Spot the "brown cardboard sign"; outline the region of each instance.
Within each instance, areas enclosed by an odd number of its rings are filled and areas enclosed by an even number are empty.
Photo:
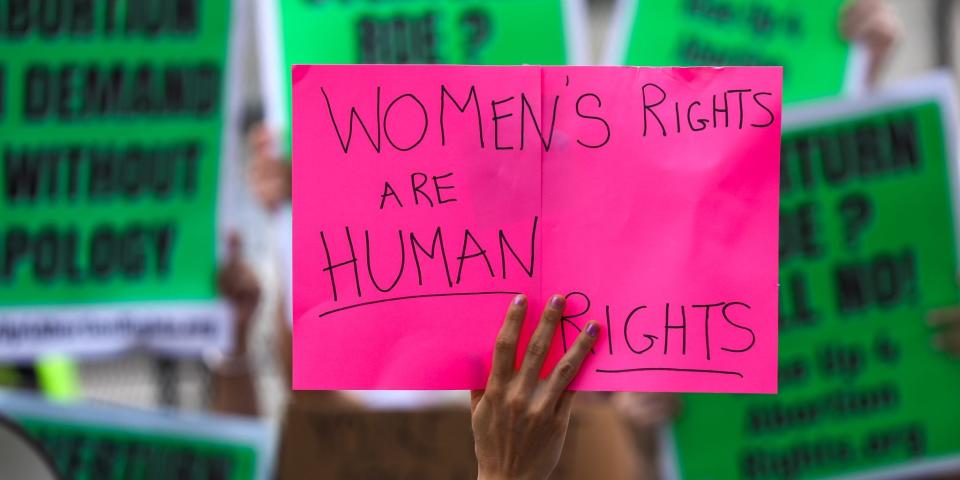
[[[308,408],[293,406],[287,410],[279,455],[280,479],[309,479],[386,480],[471,480],[477,477],[470,412],[465,408],[446,408],[411,411],[379,411]],[[634,438],[625,420],[607,404],[576,407],[561,459],[553,478],[557,480],[604,479],[632,479],[637,477],[638,467]]]

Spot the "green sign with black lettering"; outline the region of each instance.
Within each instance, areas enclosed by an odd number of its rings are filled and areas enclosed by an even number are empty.
[[[82,403],[52,404],[34,396],[0,390],[0,416],[10,419],[43,451],[56,471],[65,478],[113,479],[264,480],[272,477],[274,437],[267,425],[258,421],[222,416],[193,415],[189,416],[138,410],[125,407]]]
[[[584,30],[576,0],[408,0],[400,2],[384,2],[372,0],[272,0],[259,3],[260,39],[266,47],[266,60],[263,64],[269,115],[274,125],[287,130],[290,111],[291,66],[297,64],[373,64],[377,63],[511,65],[530,64],[557,65],[586,62],[585,40],[579,36]]]
[[[780,311],[779,394],[774,396],[690,395],[675,428],[677,466],[682,479],[771,479],[822,478],[867,471],[888,471],[896,478],[926,471],[953,460],[960,467],[960,416],[955,414],[960,400],[960,365],[932,347],[933,333],[924,321],[928,311],[960,302],[956,281],[957,260],[952,188],[956,158],[951,78],[937,77],[865,100],[831,103],[785,112],[781,167],[780,246]]]
[[[233,445],[225,442],[191,439],[170,435],[154,435],[144,432],[128,432],[121,430],[66,424],[24,417],[19,422],[32,438],[37,441],[50,457],[57,471],[72,478],[126,478],[133,479],[166,478],[206,480],[210,479],[245,480],[254,479],[255,452],[249,447]]]
[[[160,341],[176,348],[198,348],[218,337],[223,315],[215,300],[217,210],[227,102],[228,56],[232,19],[231,2],[102,0],[66,2],[0,1],[0,253],[0,358],[29,357],[45,351],[91,353]]]
[[[757,65],[779,65],[784,66],[783,99],[785,103],[837,95],[844,90],[850,47],[842,38],[839,29],[841,8],[848,0],[789,1],[777,0],[621,0],[624,6],[635,7],[621,12],[627,19],[627,28],[617,32],[610,43],[607,58],[608,63],[640,66]]]

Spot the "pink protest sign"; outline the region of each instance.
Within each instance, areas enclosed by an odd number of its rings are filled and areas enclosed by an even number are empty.
[[[777,242],[781,72],[779,68],[488,67],[424,66],[296,66],[293,73],[294,213],[294,324],[293,381],[295,389],[476,389],[485,385],[494,341],[508,302],[520,291],[530,297],[529,331],[545,299],[558,292],[569,302],[550,357],[554,362],[589,319],[602,324],[601,337],[571,388],[589,390],[775,392],[777,355]]]

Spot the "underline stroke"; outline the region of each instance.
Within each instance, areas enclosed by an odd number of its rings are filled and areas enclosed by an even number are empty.
[[[707,369],[692,369],[678,368],[656,367],[648,367],[646,368],[607,369],[596,369],[596,373],[623,373],[649,371],[667,371],[678,372],[701,373],[728,375],[734,375],[743,378],[741,373],[734,371],[713,370]]]

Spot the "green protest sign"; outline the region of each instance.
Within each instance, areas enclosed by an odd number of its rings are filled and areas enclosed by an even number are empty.
[[[675,427],[675,464],[682,479],[736,478],[753,480],[833,477],[862,472],[883,473],[890,479],[949,466],[960,469],[960,364],[932,347],[933,332],[924,323],[928,310],[960,302],[957,285],[957,244],[953,229],[956,173],[955,124],[951,78],[939,76],[867,99],[828,103],[785,112],[781,167],[780,324],[779,394],[774,396],[690,396]]]
[[[187,480],[249,480],[270,478],[273,459],[274,437],[267,425],[254,421],[222,416],[177,415],[147,412],[122,407],[85,404],[50,404],[37,397],[0,391],[0,415],[10,418],[44,451],[57,471],[66,478],[126,479],[173,478]]]
[[[839,30],[840,10],[846,0],[817,0],[813,2],[773,0],[619,0],[616,17],[621,24],[611,32],[606,61],[611,64],[647,66],[742,65],[784,65],[783,99],[785,103],[836,95],[843,91],[847,78],[849,46],[841,37]],[[851,72],[851,81],[858,75]]]
[[[224,311],[215,300],[216,241],[221,178],[230,153],[229,131],[233,97],[226,86],[236,63],[229,60],[232,27],[236,22],[231,2],[178,1],[172,2],[105,1],[69,2],[0,2],[0,168],[0,289],[0,358],[31,357],[43,352],[100,353],[133,345],[162,346],[177,350],[195,350],[223,340]]]
[[[269,0],[258,3],[259,36],[268,122],[283,131],[289,126],[291,66],[297,64],[360,64],[379,63],[508,65],[525,64],[557,65],[586,62],[584,31],[585,5],[578,0],[407,0],[396,2],[384,2],[376,0]]]

